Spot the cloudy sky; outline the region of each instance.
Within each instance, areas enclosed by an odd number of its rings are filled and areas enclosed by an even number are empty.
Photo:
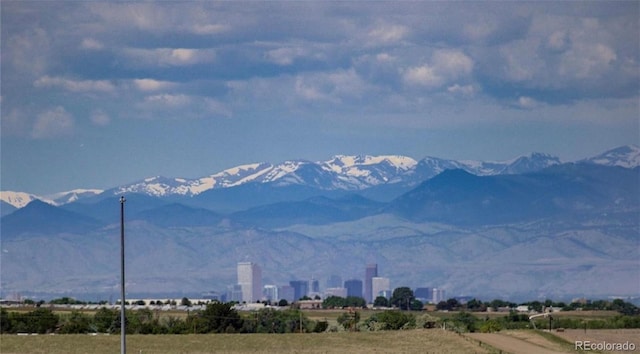
[[[336,154],[398,154],[420,159],[426,156],[460,159],[502,160],[535,151],[549,153],[570,161],[593,155],[615,146],[639,143],[640,2],[257,2],[138,2],[1,1],[1,189],[44,194],[79,188],[107,188],[155,175],[171,177],[202,177],[236,165],[262,161],[276,163],[292,159],[325,160]]]

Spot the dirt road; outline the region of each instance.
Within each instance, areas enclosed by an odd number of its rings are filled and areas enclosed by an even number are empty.
[[[554,343],[532,332],[526,331],[506,331],[498,333],[470,333],[466,335],[473,339],[480,341],[505,352],[515,354],[529,354],[533,353],[540,354],[546,354],[569,353],[566,348],[556,343]]]

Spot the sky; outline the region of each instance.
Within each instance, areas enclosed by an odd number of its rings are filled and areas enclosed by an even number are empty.
[[[640,1],[449,2],[317,1],[293,2],[138,2],[10,1],[1,1],[1,101],[1,189],[44,195],[79,188],[109,188],[154,176],[197,178],[242,164],[302,159],[320,162],[338,154],[405,155],[417,160],[430,156],[453,159],[504,160],[533,152],[547,152],[568,162],[595,155],[608,149],[640,142]]]

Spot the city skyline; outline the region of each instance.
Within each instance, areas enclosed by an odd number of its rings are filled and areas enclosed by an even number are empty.
[[[318,296],[323,299],[330,296],[349,297],[360,297],[368,304],[372,304],[378,296],[382,296],[389,300],[394,289],[391,285],[391,278],[378,276],[378,264],[371,263],[366,265],[363,279],[355,278],[348,278],[337,287],[336,280],[341,277],[334,274],[327,278],[324,288],[320,286],[319,280],[314,277],[307,279],[300,278],[289,280],[288,284],[263,284],[261,267],[256,263],[246,261],[237,263],[237,284],[229,287],[225,296],[227,300],[239,300],[246,303],[253,303],[264,300],[277,302],[283,299],[292,302],[307,297],[312,299]],[[429,294],[421,299],[436,303],[444,299],[445,290],[432,285],[431,287],[417,286],[407,286],[412,289],[429,289]],[[371,290],[366,291],[369,285]]]

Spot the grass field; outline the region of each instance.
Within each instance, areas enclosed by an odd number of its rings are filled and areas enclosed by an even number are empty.
[[[350,332],[303,334],[219,334],[197,335],[127,335],[127,352],[132,354],[153,353],[334,353],[489,353],[492,352],[454,333],[438,329],[424,330],[369,332]],[[91,353],[95,354],[120,352],[120,337],[116,335],[41,335],[31,336],[1,335],[0,340],[0,353],[6,354],[21,353],[66,353]]]

